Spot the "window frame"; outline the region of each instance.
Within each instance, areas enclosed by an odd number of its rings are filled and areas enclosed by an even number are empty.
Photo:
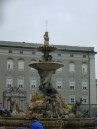
[[[24,88],[24,77],[20,78],[18,78],[17,82],[18,80],[17,85],[20,89],[22,89]],[[20,85],[20,86],[19,87],[19,85]]]
[[[12,87],[13,87],[13,77],[7,77],[6,80],[6,88],[8,88],[8,89]]]
[[[70,95],[70,99],[69,100],[70,104],[74,104],[75,103],[75,95]],[[72,103],[72,101],[73,99],[74,101]],[[72,99],[72,100],[71,100],[71,99]]]
[[[10,70],[8,71],[13,70],[13,59],[7,59],[7,70]]]
[[[20,60],[18,60],[18,70],[20,71],[24,71],[24,60],[22,59]],[[22,67],[22,65],[23,65],[23,66]]]
[[[57,78],[56,81],[56,88],[57,90],[61,90],[62,88],[62,84],[63,86],[62,81],[62,79],[61,78]]]
[[[35,78],[31,78],[30,81],[30,86],[31,90],[35,90],[37,86],[37,79]],[[32,84],[33,84],[33,85],[32,86]]]
[[[82,74],[87,74],[88,70],[88,67],[86,62],[83,62],[82,65]]]
[[[82,98],[82,104],[88,104],[88,96],[87,95],[83,95]]]
[[[88,89],[88,83],[87,79],[83,79],[85,80],[82,80],[82,89],[83,91],[87,91]],[[86,87],[86,88],[85,89],[85,87]]]
[[[73,62],[69,62],[69,72],[71,73],[75,73],[75,63]]]
[[[71,90],[69,91],[74,91],[75,89],[75,83],[75,79],[69,79],[69,89]],[[74,87],[72,90],[70,87]],[[74,81],[74,82],[70,82],[70,81]],[[74,84],[74,85],[70,85],[73,84]]]

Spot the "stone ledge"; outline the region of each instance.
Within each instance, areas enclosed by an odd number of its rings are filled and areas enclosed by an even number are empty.
[[[94,125],[95,127],[93,119],[89,118],[82,119],[78,118],[79,119],[74,118],[76,119],[72,118],[74,119],[41,119],[40,121],[43,125],[45,129],[69,129],[71,128],[76,129],[74,128],[78,129],[80,128],[85,129],[89,129],[87,128],[91,129],[94,129]],[[17,127],[29,127],[30,123],[31,125],[31,121],[30,119],[18,118],[14,118],[11,117],[7,118],[0,118],[0,129],[2,126],[2,129],[15,129]]]

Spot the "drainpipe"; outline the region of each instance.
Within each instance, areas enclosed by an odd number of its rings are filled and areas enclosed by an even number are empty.
[[[90,96],[91,96],[90,91],[90,56],[88,52],[88,67],[89,77],[89,118],[91,115],[90,111],[91,113],[91,100],[90,102],[91,97]]]

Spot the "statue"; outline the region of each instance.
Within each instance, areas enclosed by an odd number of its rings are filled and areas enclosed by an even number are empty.
[[[20,108],[19,110],[19,104],[15,101],[17,100],[12,100],[12,98],[10,96],[8,99],[10,102],[10,112],[14,111],[12,110],[17,110],[19,113]]]
[[[45,52],[42,58],[43,58],[43,61],[52,61],[52,55],[51,55],[47,52]]]
[[[51,78],[53,73],[54,75],[55,71],[48,71],[38,70],[38,72],[40,76],[40,80],[41,82],[40,83],[39,90],[43,92],[51,95],[52,94],[57,93],[57,90],[52,87]]]
[[[13,102],[11,97],[8,98],[8,99],[10,102],[10,112],[14,111],[13,110],[14,102]]]
[[[49,45],[49,41],[48,32],[45,32],[44,37],[44,45],[48,46]]]
[[[73,107],[72,108],[73,113],[76,114],[77,112],[78,110],[79,112],[79,108],[82,103],[83,100],[82,99],[81,97],[80,101],[77,101],[77,99]]]

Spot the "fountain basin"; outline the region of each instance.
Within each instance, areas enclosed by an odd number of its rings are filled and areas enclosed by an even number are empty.
[[[43,46],[37,47],[37,50],[43,52],[43,53],[46,52],[50,52],[48,53],[55,51],[56,49],[56,47],[52,46],[45,45]]]
[[[40,121],[43,125],[45,129],[71,129],[69,128],[74,129],[94,129],[95,127],[94,122],[92,118],[74,118],[76,119],[72,118],[74,119],[41,119]],[[16,129],[18,127],[25,127],[29,128],[30,123],[31,125],[31,121],[30,119],[22,118],[0,118],[0,128],[5,129]]]
[[[40,63],[35,63],[31,64],[33,63],[29,64],[29,66],[36,69],[37,70],[46,70],[47,71],[52,70],[56,70],[64,66],[64,65],[59,63],[53,62],[38,62]]]

